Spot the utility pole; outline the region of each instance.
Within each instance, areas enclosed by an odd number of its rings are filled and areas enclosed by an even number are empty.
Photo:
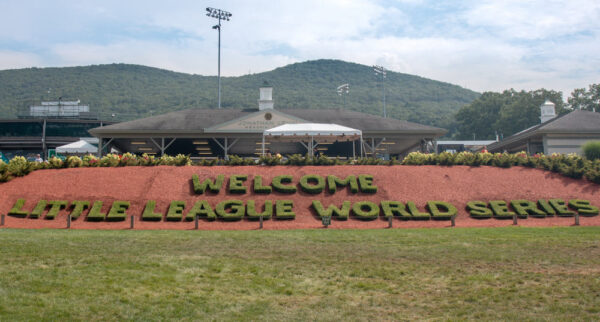
[[[373,67],[376,76],[377,75],[381,75],[382,86],[383,98],[383,118],[387,118],[386,104],[385,93],[385,84],[384,79],[385,81],[387,71],[386,70],[383,66],[375,65]]]
[[[206,8],[207,14],[205,15],[218,19],[218,24],[211,28],[218,30],[218,108],[221,109],[221,88],[220,65],[220,59],[221,27],[221,20],[229,21],[232,14],[224,10],[208,7]]]
[[[344,107],[345,110],[346,108],[346,95],[349,94],[349,84],[347,83],[337,87],[337,91],[338,95],[343,97]]]

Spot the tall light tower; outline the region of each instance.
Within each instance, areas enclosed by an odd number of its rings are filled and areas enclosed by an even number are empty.
[[[344,104],[344,110],[346,107],[346,95],[349,94],[349,84],[346,83],[337,87],[337,91],[338,95],[343,96]]]
[[[218,24],[211,28],[218,30],[218,108],[221,109],[221,90],[220,67],[220,46],[221,38],[220,34],[221,30],[221,20],[229,21],[232,14],[224,10],[208,7],[206,8],[207,14],[205,15],[218,19]]]
[[[383,98],[383,118],[387,118],[386,106],[385,93],[385,83],[384,81],[386,77],[386,73],[387,73],[384,67],[378,65],[374,65],[373,67],[374,71],[377,76],[381,75],[382,84]]]

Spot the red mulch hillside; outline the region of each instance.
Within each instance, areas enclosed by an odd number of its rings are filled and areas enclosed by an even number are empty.
[[[600,186],[583,180],[576,180],[540,170],[518,167],[508,169],[459,166],[448,167],[430,166],[284,166],[268,167],[264,166],[242,167],[227,166],[207,167],[179,167],[161,166],[157,167],[87,168],[36,171],[24,177],[0,184],[0,214],[6,214],[18,198],[25,198],[27,202],[24,209],[30,211],[38,200],[104,200],[103,212],[107,212],[113,201],[120,200],[131,201],[131,206],[127,213],[136,216],[135,229],[194,229],[194,222],[141,222],[139,218],[147,200],[157,200],[156,210],[165,213],[171,200],[184,200],[188,210],[197,199],[205,198],[214,207],[219,201],[227,199],[256,200],[258,206],[265,200],[290,199],[294,201],[295,220],[265,220],[264,229],[300,229],[322,227],[320,220],[315,217],[310,206],[313,199],[321,200],[325,207],[331,203],[340,206],[344,199],[353,202],[366,200],[376,202],[383,200],[412,201],[422,210],[428,200],[438,200],[450,202],[460,210],[455,225],[461,227],[487,227],[512,225],[512,220],[500,220],[494,219],[478,220],[470,218],[465,208],[467,202],[473,200],[500,200],[523,199],[532,200],[558,198],[566,200],[576,198],[590,200],[593,205],[600,206]],[[223,190],[217,195],[194,195],[191,180],[193,174],[198,174],[200,178],[213,178],[218,174],[230,175],[235,174],[262,175],[264,183],[269,183],[275,175],[292,174],[297,182],[304,174],[335,175],[342,178],[350,174],[370,174],[374,176],[374,183],[379,189],[377,194],[351,194],[346,188],[332,195],[326,192],[316,195],[311,195],[301,192],[291,195],[275,193],[268,195],[230,195]],[[55,220],[18,218],[6,216],[5,227],[24,228],[65,228],[68,210],[63,210]],[[72,223],[72,228],[85,229],[128,229],[130,222],[88,222],[84,220],[87,210],[82,217]],[[237,222],[211,222],[200,220],[200,229],[257,229],[258,222],[245,220]],[[371,221],[361,221],[351,218],[347,221],[333,221],[331,228],[384,228],[389,224],[383,219]],[[570,226],[575,219],[552,217],[541,219],[531,218],[518,220],[520,226]],[[403,221],[394,219],[394,227],[450,227],[450,221]],[[590,217],[581,217],[581,225],[600,225],[600,216]]]

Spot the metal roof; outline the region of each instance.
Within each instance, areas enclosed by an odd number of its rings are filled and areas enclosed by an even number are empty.
[[[116,124],[108,126],[91,129],[90,133],[97,136],[108,135],[112,133],[203,133],[205,129],[227,122],[242,118],[260,112],[256,109],[201,109],[197,108],[177,111],[155,116]],[[382,117],[364,113],[339,109],[277,109],[273,112],[282,113],[312,123],[328,122],[362,130],[363,132],[378,133],[392,132],[397,133],[424,133],[438,135],[442,135],[446,133],[445,129],[389,118]]]
[[[488,146],[489,151],[501,149],[506,146],[513,143],[536,136],[546,134],[577,134],[600,133],[600,113],[581,110],[576,110],[566,114],[562,115],[552,119],[544,123],[539,124],[517,133],[499,142],[496,142]]]

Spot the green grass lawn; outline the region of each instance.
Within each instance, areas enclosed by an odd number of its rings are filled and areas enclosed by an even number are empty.
[[[594,320],[600,319],[600,227],[524,228],[353,230],[237,231],[136,231],[26,230],[0,229],[0,321],[77,319],[82,320],[163,320],[167,319],[208,320],[407,320],[421,319]]]

